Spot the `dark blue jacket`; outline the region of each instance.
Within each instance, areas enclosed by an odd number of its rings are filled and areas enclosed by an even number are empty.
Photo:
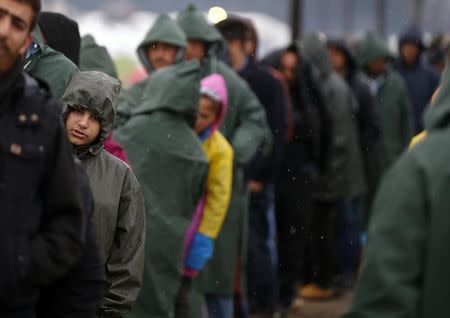
[[[61,121],[61,108],[36,81],[23,73],[16,71],[2,77],[0,84],[0,203],[2,215],[0,223],[0,317],[35,317],[35,307],[40,289],[64,275],[81,256],[84,244],[85,221],[81,206],[78,180],[74,171],[74,162]],[[23,67],[19,65],[17,70]]]
[[[413,108],[415,127],[416,134],[417,133],[423,130],[423,114],[425,109],[429,103],[431,98],[439,83],[439,76],[425,60],[423,57],[424,46],[422,38],[422,34],[418,28],[413,26],[404,32],[399,39],[399,49],[405,42],[412,42],[417,44],[421,52],[414,64],[408,65],[403,61],[401,57],[396,61],[395,66],[396,70],[401,74],[406,83]]]
[[[270,74],[266,67],[249,59],[246,64],[238,73],[249,85],[252,90],[258,98],[265,109],[269,126],[273,137],[272,150],[269,155],[264,155],[264,147],[262,146],[245,170],[247,180],[255,180],[266,183],[272,183],[276,181],[283,158],[287,125],[287,106],[282,85],[275,77]]]

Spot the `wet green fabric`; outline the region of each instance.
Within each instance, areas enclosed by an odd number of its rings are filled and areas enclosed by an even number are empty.
[[[198,61],[191,61],[164,68],[151,74],[145,88],[146,98],[134,110],[126,124],[115,131],[115,138],[125,147],[136,174],[143,188],[146,205],[147,229],[146,254],[143,287],[135,308],[128,317],[173,317],[176,294],[179,288],[183,265],[183,252],[185,231],[190,224],[198,201],[203,191],[207,173],[207,161],[199,139],[192,129],[198,109],[200,86],[200,69]]]
[[[417,318],[446,317],[450,316],[450,304],[448,297],[450,290],[449,280],[450,256],[445,250],[450,243],[450,199],[448,192],[450,185],[450,148],[448,147],[450,138],[450,73],[444,72],[441,93],[433,107],[429,110],[425,118],[426,128],[429,133],[428,137],[409,152],[404,154],[386,175],[376,199],[369,231],[368,247],[363,263],[361,276],[355,292],[353,304],[345,318],[367,318],[384,317],[388,318],[413,317]]]
[[[81,71],[100,71],[113,77],[118,78],[117,71],[113,60],[105,47],[98,44],[97,43],[92,35],[89,34],[84,36],[81,40],[80,61],[80,65],[79,67]]]
[[[73,109],[87,109],[101,120],[101,130],[99,138],[92,145],[74,147],[74,152],[86,168],[94,199],[94,222],[100,255],[105,265],[107,284],[104,298],[97,311],[98,317],[113,317],[122,316],[131,310],[141,289],[144,261],[145,223],[144,201],[141,188],[135,176],[128,165],[107,152],[103,148],[103,143],[106,137],[114,126],[116,111],[116,105],[120,89],[120,82],[116,79],[97,71],[82,72],[75,74],[63,97],[64,117]]]
[[[387,71],[371,82],[376,84],[375,94],[376,92],[377,109],[381,124],[381,134],[379,139],[374,148],[374,159],[368,162],[368,183],[369,187],[368,196],[368,206],[370,207],[378,187],[380,181],[384,174],[408,147],[410,141],[414,134],[412,110],[406,86],[400,75],[389,67]],[[388,52],[383,42],[369,34],[361,45],[358,55],[360,61],[365,61],[364,67],[370,62],[381,57],[386,57]]]
[[[32,33],[34,41],[39,47],[39,51],[28,60],[26,62],[25,67],[25,71],[48,84],[53,97],[59,100],[61,99],[73,76],[78,71],[78,67],[69,59],[61,53],[54,50],[45,44],[39,26],[36,26]]]

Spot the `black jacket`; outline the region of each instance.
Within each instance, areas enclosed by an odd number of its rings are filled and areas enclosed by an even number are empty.
[[[399,50],[401,50],[402,45],[407,42],[416,43],[420,50],[420,53],[416,61],[411,65],[407,65],[400,56],[394,65],[396,70],[401,74],[407,86],[409,95],[413,108],[415,131],[417,133],[421,132],[424,128],[423,123],[423,115],[426,108],[429,103],[434,92],[437,88],[439,84],[439,76],[425,60],[423,57],[423,53],[425,49],[422,39],[422,35],[419,29],[415,27],[410,27],[400,36],[399,43]]]
[[[0,222],[0,273],[0,317],[33,317],[39,289],[51,283],[66,273],[79,258],[83,250],[84,240],[85,222],[80,201],[79,185],[74,169],[73,159],[61,121],[60,105],[50,97],[35,80],[21,72],[22,66],[17,64],[15,71],[1,77],[0,84],[0,203],[2,214]]]
[[[72,267],[68,273],[41,291],[39,301],[37,313],[37,318],[77,318],[94,317],[97,308],[100,304],[104,296],[106,283],[105,271],[103,263],[100,257],[96,238],[94,225],[92,220],[94,208],[94,202],[89,183],[89,179],[84,167],[80,161],[76,158],[75,165],[78,178],[80,183],[83,201],[83,210],[86,215],[86,233],[85,237],[86,243],[82,256],[76,264]]]
[[[252,90],[258,98],[265,109],[268,123],[272,134],[272,150],[270,154],[266,155],[262,146],[245,170],[248,179],[264,182],[275,182],[280,168],[284,153],[285,139],[287,124],[287,118],[286,113],[287,109],[287,105],[282,85],[274,76],[272,76],[265,66],[257,64],[249,59],[245,66],[238,73],[249,85]]]
[[[328,111],[324,101],[323,93],[320,88],[320,82],[316,73],[310,63],[301,55],[297,71],[295,84],[288,88],[293,105],[291,122],[293,122],[293,134],[292,139],[287,144],[285,160],[290,161],[287,164],[292,174],[303,174],[305,170],[311,172],[311,169],[317,172],[324,172],[327,168],[330,162],[332,138],[333,130],[331,116]],[[262,60],[263,64],[268,65],[278,70],[281,68],[280,62],[281,56],[285,50],[276,50]],[[300,51],[295,45],[291,45],[288,49],[293,51],[300,56]]]

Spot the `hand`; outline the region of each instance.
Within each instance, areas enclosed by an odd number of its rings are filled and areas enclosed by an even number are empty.
[[[261,182],[253,180],[250,180],[247,186],[250,193],[258,193],[262,192],[264,188],[264,184]]]

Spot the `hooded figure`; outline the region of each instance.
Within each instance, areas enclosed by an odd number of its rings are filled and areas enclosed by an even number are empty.
[[[118,78],[118,76],[114,62],[111,57],[106,48],[103,46],[98,45],[92,35],[86,35],[81,40],[80,65],[80,71],[100,71],[111,76],[111,77]],[[127,163],[128,163],[128,157],[122,146],[115,141],[112,137],[112,131],[108,136],[104,143],[104,148],[110,153]]]
[[[184,49],[186,46],[186,36],[179,26],[166,14],[160,15],[146,35],[144,39],[138,47],[136,52],[141,63],[150,75],[155,69],[148,57],[148,50],[151,45],[158,43],[164,43],[176,47],[177,51],[174,62],[178,63],[182,61],[184,56]],[[143,101],[144,88],[147,86],[147,78],[130,87],[128,90],[122,92],[119,99],[118,108],[118,127],[125,123],[132,113],[133,109]]]
[[[376,198],[369,230],[368,246],[359,282],[356,288],[352,307],[345,318],[368,317],[414,317],[421,318],[450,316],[450,285],[445,282],[450,281],[450,255],[444,250],[450,243],[450,214],[450,199],[448,192],[450,185],[450,172],[448,165],[450,158],[449,142],[450,138],[450,72],[447,68],[443,75],[440,93],[425,117],[425,126],[429,134],[426,139],[400,158],[385,177]]]
[[[39,26],[44,36],[44,39],[48,46],[59,52],[64,54],[68,58],[76,65],[79,66],[80,54],[80,34],[77,22],[59,13],[49,12],[42,12],[39,16]]]
[[[302,297],[309,298],[326,298],[331,296],[329,288],[336,270],[333,266],[335,262],[335,250],[337,246],[333,237],[336,225],[334,219],[337,214],[339,206],[345,202],[362,195],[365,191],[365,183],[363,165],[355,116],[357,108],[353,93],[343,78],[333,71],[329,58],[325,42],[321,40],[320,35],[310,35],[300,44],[303,55],[315,66],[321,80],[321,88],[323,92],[324,102],[332,118],[333,138],[330,161],[327,170],[319,176],[315,183],[315,189],[313,194],[314,202],[314,212],[311,219],[312,240],[310,249],[312,257],[313,275],[309,284],[302,288]]]
[[[164,68],[151,74],[145,88],[146,95],[141,104],[134,108],[130,118],[125,125],[116,130],[115,138],[124,145],[136,174],[141,182],[146,200],[147,228],[146,260],[145,264],[143,286],[135,308],[127,317],[173,317],[176,296],[180,285],[183,267],[184,239],[186,231],[192,219],[203,190],[207,171],[207,162],[200,141],[192,128],[196,120],[200,90],[200,72],[199,63],[194,61],[178,64]]]
[[[67,124],[71,112],[77,112],[88,111],[100,121],[100,134],[92,144],[73,147],[74,154],[80,159],[86,168],[95,202],[94,221],[101,258],[105,267],[107,282],[106,292],[102,303],[96,313],[100,317],[122,316],[132,309],[140,290],[141,285],[144,260],[145,222],[144,204],[140,185],[128,165],[110,154],[103,149],[103,144],[110,131],[114,126],[116,113],[115,107],[120,89],[119,81],[103,73],[94,71],[88,72],[84,71],[76,74],[63,96],[64,116]]]
[[[52,96],[59,100],[61,99],[73,76],[78,71],[78,67],[68,58],[62,53],[56,51],[45,43],[44,37],[38,25],[36,26],[33,32],[33,42],[27,52],[24,70],[33,76],[45,82],[49,85]]]
[[[257,98],[246,83],[233,71],[215,56],[223,46],[223,38],[216,28],[208,23],[205,17],[193,5],[189,5],[186,9],[180,12],[177,19],[178,23],[185,32],[187,39],[200,41],[206,45],[208,49],[206,54],[201,60],[201,76],[205,77],[213,73],[218,73],[224,77],[228,91],[228,110],[220,131],[233,147],[234,153],[233,189],[229,210],[221,232],[215,242],[215,252],[213,257],[201,274],[199,278],[202,292],[209,294],[221,295],[227,297],[233,296],[236,267],[238,256],[242,255],[242,264],[245,264],[246,250],[247,214],[247,208],[248,200],[244,186],[243,172],[242,168],[252,159],[264,139],[270,137],[270,132],[266,120],[265,112]],[[245,274],[245,268],[241,271]]]
[[[422,38],[422,32],[415,26],[411,26],[399,37],[399,51],[400,55],[395,64],[395,68],[405,80],[413,110],[415,134],[423,131],[423,113],[439,83],[439,76],[426,61],[424,57],[425,47]]]
[[[81,71],[99,71],[109,75],[110,77],[118,78],[118,76],[115,64],[105,46],[100,46],[92,35],[89,34],[84,36],[81,40],[80,58],[80,62],[79,67]]]
[[[407,147],[413,135],[413,124],[412,113],[406,86],[399,74],[387,66],[385,70],[379,74],[370,74],[369,68],[369,64],[381,60],[387,60],[392,56],[383,42],[372,35],[368,34],[361,45],[358,51],[358,61],[364,72],[366,81],[376,97],[377,107],[381,128],[381,134],[379,139],[374,148],[374,155],[369,162],[369,166],[367,171],[368,189],[367,208],[370,209],[374,194],[376,193],[379,181],[383,175]],[[369,217],[367,216],[366,223]]]

